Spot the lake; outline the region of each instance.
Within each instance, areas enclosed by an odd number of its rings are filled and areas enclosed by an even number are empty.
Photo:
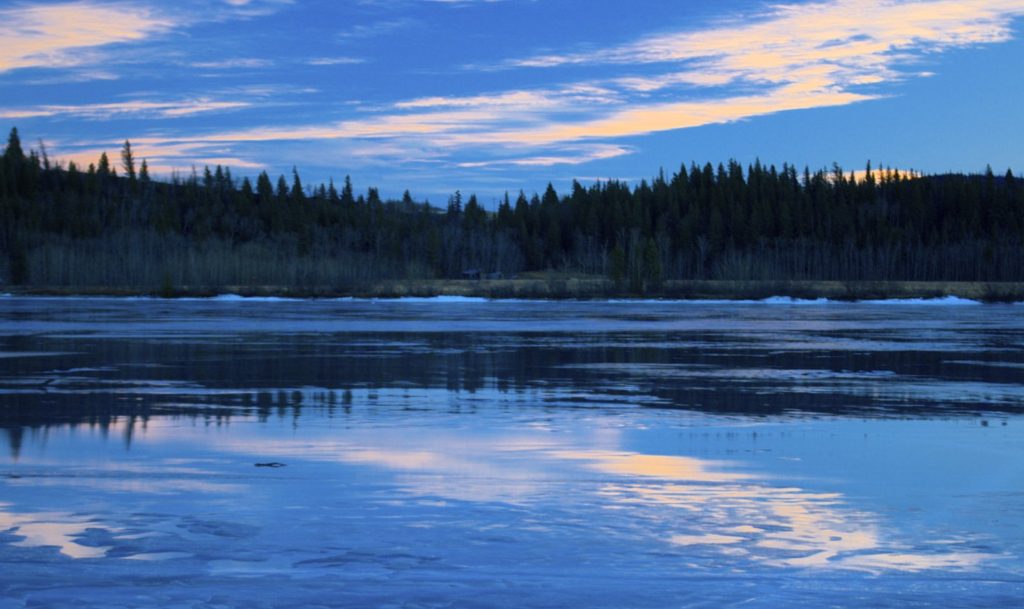
[[[616,607],[1021,607],[1024,597],[1024,305],[979,305],[958,301],[847,304],[774,299],[764,302],[524,302],[451,299],[380,301],[74,299],[4,297],[0,299],[0,608],[235,607]]]

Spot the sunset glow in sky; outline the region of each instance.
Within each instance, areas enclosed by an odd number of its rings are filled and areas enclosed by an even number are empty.
[[[440,203],[455,189],[479,193],[486,204],[506,190],[541,190],[549,180],[562,190],[573,179],[621,178],[633,181],[695,161],[788,162],[819,168],[837,162],[851,170],[867,162],[926,172],[1024,169],[1024,76],[1024,0],[839,0],[798,2],[635,0],[628,5],[608,0],[245,0],[156,2],[50,1],[0,1],[0,124],[18,127],[27,146],[45,145],[51,157],[87,163],[129,139],[157,174],[186,173],[205,164],[230,166],[235,176],[288,173],[297,165],[307,185],[351,174],[357,189],[376,184],[390,198],[409,188],[414,196]]]

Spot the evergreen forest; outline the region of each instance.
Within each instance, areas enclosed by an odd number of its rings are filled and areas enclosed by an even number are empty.
[[[552,271],[581,276],[600,276],[643,291],[671,279],[931,281],[1024,281],[1024,181],[1010,173],[919,175],[870,167],[856,175],[837,166],[815,170],[788,165],[690,164],[633,185],[613,180],[589,184],[573,183],[569,192],[509,193],[490,211],[473,196],[454,192],[442,208],[416,199],[407,191],[400,200],[383,200],[375,187],[358,192],[347,177],[339,184],[304,185],[299,175],[235,179],[227,167],[208,167],[163,181],[151,178],[146,161],[138,162],[128,141],[114,161],[105,154],[87,167],[51,162],[45,151],[24,151],[16,129],[12,129],[0,165],[0,283],[40,286],[98,286],[155,289],[170,286],[351,286],[379,280],[456,279],[466,276],[509,277],[532,271]]]

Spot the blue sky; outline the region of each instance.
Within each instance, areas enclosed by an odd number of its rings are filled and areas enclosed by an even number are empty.
[[[1024,77],[1024,3],[1020,0],[840,0],[801,2],[632,0],[627,9],[612,0],[256,0],[116,2],[85,0],[74,2],[0,1],[0,123],[18,127],[25,142],[36,148],[41,140],[52,157],[88,164],[104,150],[115,154],[126,137],[159,175],[209,164],[230,165],[235,176],[288,173],[297,165],[306,185],[351,174],[357,189],[379,185],[384,196],[397,197],[406,187],[418,198],[442,203],[452,191],[476,192],[487,205],[506,190],[541,190],[549,180],[562,190],[574,179],[639,179],[695,161],[787,162],[819,168],[837,162],[851,170],[867,162],[928,172],[1024,169]]]

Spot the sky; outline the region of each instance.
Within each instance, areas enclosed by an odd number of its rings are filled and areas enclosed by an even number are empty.
[[[299,172],[306,185],[351,176],[357,191],[374,185],[388,198],[409,189],[415,198],[443,204],[452,192],[475,193],[489,206],[507,191],[542,191],[549,181],[562,192],[575,180],[619,179],[634,182],[693,163],[737,161],[860,169],[867,163],[930,173],[1024,170],[1024,0],[846,0],[770,2],[757,1],[607,0],[219,0],[46,2],[0,0],[0,127],[18,127],[24,146],[45,149],[50,158],[88,165],[105,150],[115,158],[126,138],[158,177],[222,164],[236,177]]]

